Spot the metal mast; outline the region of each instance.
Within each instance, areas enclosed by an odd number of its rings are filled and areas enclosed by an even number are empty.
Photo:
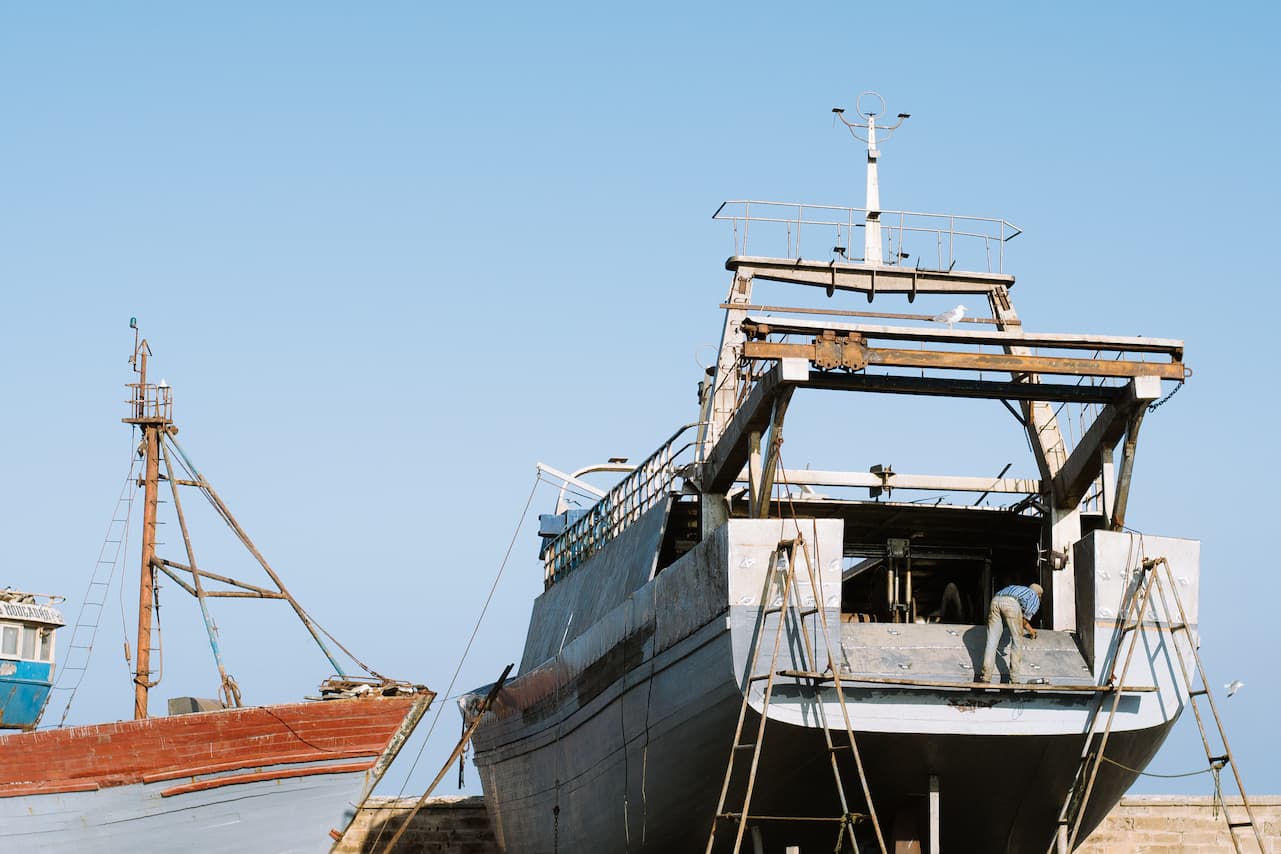
[[[856,102],[856,111],[865,121],[861,123],[851,122],[844,117],[844,108],[832,108],[834,112],[847,127],[855,138],[867,143],[867,167],[866,186],[864,263],[879,265],[884,264],[883,257],[880,223],[881,209],[879,199],[877,129],[876,117],[885,111],[885,100],[876,92],[868,91],[860,94]],[[896,124],[880,128],[886,139],[911,115],[899,112]],[[865,109],[863,103],[872,99],[879,103],[879,109]],[[866,136],[860,135],[859,130],[866,130]]]
[[[156,683],[151,680],[150,654],[154,601],[156,522],[158,501],[161,434],[172,426],[171,391],[167,384],[148,384],[147,379],[147,359],[150,354],[148,341],[139,338],[136,321],[131,320],[131,326],[135,331],[135,350],[129,361],[139,377],[137,382],[127,385],[132,391],[131,416],[122,420],[126,423],[137,425],[143,434],[140,450],[146,460],[143,481],[144,501],[137,638],[137,668],[134,675],[135,691],[135,720],[148,717],[148,692]]]

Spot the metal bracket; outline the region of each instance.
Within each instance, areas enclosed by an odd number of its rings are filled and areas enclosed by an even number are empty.
[[[830,370],[843,367],[853,370],[863,369],[867,363],[867,350],[865,342],[861,337],[851,334],[840,336],[833,330],[824,330],[814,341],[814,363],[820,370]]]

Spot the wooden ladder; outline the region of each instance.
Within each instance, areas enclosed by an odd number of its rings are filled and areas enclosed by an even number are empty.
[[[748,675],[743,687],[743,698],[718,803],[707,842],[706,854],[713,854],[719,822],[730,820],[738,823],[732,852],[739,854],[749,821],[815,821],[811,816],[768,816],[751,814],[750,809],[775,681],[782,638],[787,633],[789,617],[793,631],[802,638],[805,659],[801,670],[786,670],[787,676],[810,680],[842,815],[829,820],[840,824],[836,842],[838,851],[843,837],[847,837],[854,851],[859,851],[855,835],[855,823],[861,816],[851,812],[837,761],[837,751],[849,750],[853,757],[881,854],[886,854],[885,845],[873,806],[840,680],[838,663],[833,661],[829,643],[827,672],[816,672],[814,647],[804,623],[807,617],[818,615],[822,633],[827,638],[827,621],[816,573],[803,539],[798,533],[797,538],[780,540],[772,553],[766,575],[765,589],[752,638]],[[842,712],[848,744],[838,746],[833,740],[820,690],[821,683],[833,681]],[[734,769],[740,753],[751,752],[750,764],[739,808],[734,810],[728,808]],[[764,682],[761,711],[752,741],[745,740],[744,728],[753,685]],[[813,606],[801,607],[798,603],[796,570],[798,555],[805,562],[814,599]],[[768,668],[761,672],[759,665],[768,616],[779,615]],[[769,604],[776,582],[782,590],[776,604]]]
[[[1267,850],[1229,745],[1226,732],[1211,693],[1203,664],[1191,635],[1187,617],[1168,561],[1164,556],[1142,560],[1143,581],[1134,593],[1119,628],[1122,638],[1129,632],[1141,631],[1148,604],[1155,591],[1167,620],[1174,615],[1169,606],[1172,598],[1180,621],[1172,625],[1157,623],[1158,633],[1164,628],[1169,634],[1169,646],[1173,647],[1180,665],[1179,673],[1187,690],[1207,760],[1214,775],[1216,804],[1222,809],[1236,853],[1242,851],[1239,835],[1250,827],[1261,852]],[[1121,693],[1134,651],[1139,645],[1137,635],[1130,644],[1118,682],[1108,678],[1114,687],[1113,702],[1096,749],[1091,749],[1095,726],[1102,702],[1096,707],[1087,728],[1081,768],[1060,814],[1058,844],[1062,852],[1072,851],[1076,846],[1081,824],[1114,721]],[[1219,786],[1220,772],[1225,766],[1230,767],[1244,808],[1245,821],[1234,821],[1230,815]],[[1198,701],[1201,696],[1205,698],[1214,719],[1221,751],[1212,746]],[[1196,687],[1183,647],[1175,640],[1175,632],[1184,632],[1201,687]],[[1111,674],[1116,675],[1116,661],[1114,657]]]

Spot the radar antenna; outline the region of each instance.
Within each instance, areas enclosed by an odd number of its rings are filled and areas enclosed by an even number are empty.
[[[881,130],[884,140],[888,138],[911,114],[899,113],[895,124],[878,128],[875,118],[885,112],[885,100],[875,91],[865,91],[856,98],[856,112],[863,118],[863,122],[852,122],[845,118],[844,109],[837,107],[832,110],[856,139],[867,143],[867,178],[866,185],[864,262],[868,264],[880,265],[884,263],[881,240],[879,191],[877,165],[879,153],[877,147],[877,131]],[[860,135],[859,130],[866,130],[866,135]],[[880,107],[872,109],[876,103]]]

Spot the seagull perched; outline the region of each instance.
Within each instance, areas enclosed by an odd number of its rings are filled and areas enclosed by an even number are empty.
[[[1243,687],[1245,683],[1240,680],[1235,680],[1224,685],[1224,687],[1227,692],[1227,696],[1230,697],[1234,695],[1237,691]]]
[[[946,323],[950,329],[965,316],[967,309],[964,305],[959,305],[947,311],[933,317],[933,322]]]

